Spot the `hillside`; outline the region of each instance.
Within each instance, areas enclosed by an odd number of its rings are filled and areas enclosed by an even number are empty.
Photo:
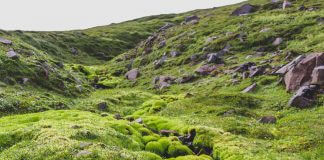
[[[0,31],[0,160],[62,160],[87,159],[102,160],[106,159],[119,160],[239,160],[279,159],[304,160],[323,159],[324,155],[324,67],[324,0],[292,0],[283,11],[282,2],[270,2],[266,0],[250,0],[243,3],[223,7],[200,10],[179,14],[151,16],[120,23],[83,30],[60,32]]]

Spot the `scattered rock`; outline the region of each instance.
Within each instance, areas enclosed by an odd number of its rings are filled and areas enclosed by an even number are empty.
[[[136,123],[143,124],[143,119],[141,118],[139,118],[135,120]]]
[[[315,20],[320,24],[318,25],[324,25],[324,17],[320,17]]]
[[[178,79],[177,82],[180,83],[184,83],[193,82],[191,81],[195,80],[196,77],[193,75],[187,75],[185,76],[184,76]]]
[[[80,157],[85,156],[92,154],[92,152],[85,150],[83,150],[79,152],[76,154],[76,157]]]
[[[181,53],[177,51],[171,51],[170,54],[172,57],[176,57],[180,55],[181,55]]]
[[[158,60],[155,60],[153,63],[155,69],[157,69],[163,66],[163,65],[167,59],[167,56],[162,56],[162,58]]]
[[[71,53],[74,55],[78,55],[79,52],[78,51],[76,48],[72,47],[73,48],[70,48]]]
[[[192,22],[193,21],[199,21],[199,17],[195,15],[191,16],[189,16],[185,18],[185,22],[188,23]]]
[[[101,113],[101,117],[105,117],[110,116],[106,113]]]
[[[125,76],[128,80],[135,81],[140,75],[140,73],[138,69],[133,69],[129,71],[125,74]]]
[[[18,53],[14,52],[16,51],[10,50],[11,51],[7,52],[7,57],[13,59],[17,60],[18,58],[19,60],[19,56]]]
[[[290,100],[288,104],[292,107],[303,108],[301,109],[309,107],[314,104],[317,92],[318,92],[318,86],[314,85],[310,85],[308,86],[304,86],[299,88],[299,89],[296,93]]]
[[[206,43],[210,43],[214,41],[214,40],[219,38],[219,36],[211,36],[213,37],[209,37],[206,39]]]
[[[97,105],[98,106],[98,110],[102,111],[106,111],[108,108],[108,106],[106,102],[102,102]]]
[[[31,79],[27,78],[22,78],[22,84],[26,85],[29,81]]]
[[[157,38],[157,35],[153,35],[149,37],[148,38],[144,43],[144,50],[143,54],[148,54],[152,52],[152,48],[154,44],[154,42]]]
[[[320,66],[319,66],[315,68],[314,69],[311,77],[312,77],[311,85],[312,84],[317,85],[321,87],[322,89],[324,85],[324,65]]]
[[[234,16],[239,16],[248,14],[252,13],[256,11],[256,7],[252,5],[248,4],[245,4],[243,5],[235,10],[236,11],[233,11],[231,15]]]
[[[303,5],[302,5],[298,7],[297,10],[302,11],[307,10],[307,8]]]
[[[250,74],[249,73],[249,78],[250,78],[261,75],[264,73],[265,69],[263,66],[253,66],[249,68]]]
[[[166,46],[166,40],[164,40],[160,42],[158,48],[160,49]]]
[[[84,128],[82,126],[78,125],[72,125],[71,128],[73,129],[77,129]]]
[[[286,0],[284,0],[283,5],[283,9],[287,8],[292,6],[292,3]]]
[[[245,63],[237,67],[234,71],[235,72],[244,72],[249,70],[249,68],[256,65],[254,62],[249,62]]]
[[[272,124],[276,123],[277,120],[276,117],[272,116],[266,116],[262,117],[259,121],[259,123],[268,124]]]
[[[256,89],[257,85],[255,82],[254,84],[253,84],[242,91],[242,93],[248,93],[252,92]]]
[[[0,43],[7,45],[12,45],[12,41],[9,40],[4,38],[0,37]]]
[[[276,38],[274,42],[271,44],[274,46],[279,46],[281,43],[282,45],[283,39],[279,37],[277,38]]]
[[[160,77],[155,77],[153,81],[154,87],[159,89],[162,90],[162,89],[170,87],[172,83],[173,84],[175,82],[176,78],[169,76],[158,76]]]
[[[208,57],[207,62],[209,63],[222,64],[223,62],[223,61],[220,57],[222,56],[218,53],[211,53],[207,55],[207,59]]]
[[[270,31],[272,29],[270,28],[265,28],[261,30],[260,33],[265,33]]]
[[[167,23],[159,29],[159,32],[166,31],[166,30],[175,26],[175,24],[171,23]]]
[[[88,147],[94,144],[87,142],[81,142],[79,146],[81,146],[79,147],[83,149]]]
[[[216,70],[218,67],[217,65],[210,65],[212,66],[208,65],[204,65],[200,67],[195,71],[195,72],[200,75],[208,75],[212,72]]]
[[[122,118],[122,116],[118,113],[114,115],[114,118],[117,120],[121,120]]]

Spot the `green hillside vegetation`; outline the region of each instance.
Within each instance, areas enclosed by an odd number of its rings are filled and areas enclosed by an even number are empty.
[[[151,16],[121,23],[81,30],[61,32],[0,31],[0,37],[13,41],[11,45],[0,43],[0,160],[76,160],[80,159],[143,160],[245,160],[250,159],[319,160],[324,158],[324,95],[319,94],[315,103],[310,107],[302,109],[289,106],[288,102],[295,93],[287,91],[279,75],[271,74],[274,68],[278,69],[298,56],[324,52],[324,0],[291,0],[292,6],[284,10],[268,0],[249,0],[248,2],[217,8],[193,11],[181,14]],[[225,52],[217,68],[207,75],[196,73],[197,69],[206,64],[207,53],[216,53],[221,51]],[[266,67],[264,73],[253,77],[243,78],[242,74],[230,72],[239,66],[249,62],[259,67]],[[255,6],[255,12],[242,16],[230,15],[236,8],[248,3]],[[134,81],[126,79],[124,74],[133,69],[138,69],[139,74]],[[277,123],[265,124],[258,121],[265,116],[274,116]],[[242,93],[243,90],[255,83],[257,85],[253,92]],[[163,86],[158,84],[164,77],[173,82]],[[197,16],[200,20],[184,22],[187,16]],[[8,57],[8,52],[14,50],[19,57]],[[273,42],[279,37],[283,39],[282,43],[274,46]],[[178,78],[192,77],[182,84]],[[159,29],[166,24],[174,24],[165,30]],[[298,9],[302,5],[309,9]]]

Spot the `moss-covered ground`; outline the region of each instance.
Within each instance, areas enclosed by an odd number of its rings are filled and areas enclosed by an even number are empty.
[[[258,7],[257,12],[244,16],[230,16],[231,12],[242,4],[189,12],[181,14],[152,16],[116,24],[76,31],[54,32],[0,31],[0,36],[13,41],[13,45],[0,45],[0,160],[68,160],[73,159],[158,160],[162,159],[177,160],[228,160],[264,159],[303,160],[324,159],[324,96],[319,94],[316,104],[309,108],[299,109],[287,105],[292,93],[286,91],[278,76],[270,74],[271,69],[287,63],[297,56],[318,52],[324,52],[324,26],[319,19],[324,17],[324,0],[304,0],[292,1],[293,5],[285,10],[272,8],[267,0],[251,0],[247,2]],[[203,57],[207,53],[218,52],[228,45],[232,46],[223,58],[225,64],[209,75],[203,76],[195,74],[195,70],[206,63],[203,58],[191,60],[192,55]],[[230,74],[230,70],[246,62],[253,62],[260,66],[267,66],[266,74],[244,79],[240,74]],[[165,76],[182,77],[186,75],[196,75],[194,80],[184,84],[174,83],[169,87],[161,90],[155,88],[152,82],[156,76]],[[124,76],[127,71],[136,68],[140,69],[140,76],[134,81],[127,80]],[[277,120],[276,124],[263,124],[258,122],[262,116],[275,116]],[[198,24],[182,24],[186,16],[197,15],[200,19]],[[155,33],[157,38],[151,42],[151,52],[143,54],[147,48],[146,39]],[[161,59],[165,52],[169,56],[160,68],[154,67],[154,61]],[[184,143],[180,138],[189,135],[194,131],[195,135],[190,145]],[[11,48],[19,54],[19,59],[12,59],[5,56]],[[258,86],[252,93],[240,93],[254,82]],[[157,30],[166,23],[172,23],[176,25],[163,32]],[[280,46],[273,46],[272,42],[278,37],[284,38]],[[172,51],[177,51],[182,54],[174,58],[168,54]],[[297,10],[301,5],[314,10]],[[173,132],[169,135],[162,134],[164,130]],[[160,42],[164,40],[167,44],[161,47]],[[259,32],[266,28],[268,32]],[[244,35],[241,41],[238,35]],[[104,108],[98,104],[105,104]],[[263,54],[256,53],[262,50]]]

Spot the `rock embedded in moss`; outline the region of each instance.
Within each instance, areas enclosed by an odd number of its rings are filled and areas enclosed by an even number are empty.
[[[133,69],[129,71],[125,74],[125,76],[128,80],[135,81],[140,75],[140,71],[137,69]]]
[[[12,41],[4,38],[0,37],[0,43],[7,45],[12,45]]]

